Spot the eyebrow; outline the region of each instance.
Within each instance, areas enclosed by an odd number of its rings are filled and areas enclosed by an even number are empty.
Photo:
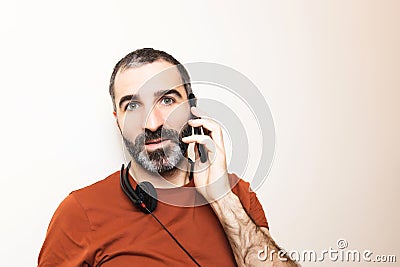
[[[166,90],[161,90],[154,92],[154,97],[156,97],[158,98],[162,96],[171,94],[175,94],[177,97],[182,98],[182,95],[175,89],[168,89]],[[121,98],[119,102],[119,108],[121,108],[123,103],[127,101],[135,101],[139,99],[139,96],[136,94],[132,94],[130,95],[126,95]]]
[[[119,102],[119,108],[121,108],[123,103],[127,101],[131,101],[139,99],[137,98],[139,97],[135,94],[136,95],[126,95],[121,98]]]
[[[173,89],[168,89],[166,90],[160,90],[154,93],[154,97],[160,97],[165,95],[174,94],[178,97],[181,98],[182,98],[182,96],[177,90]]]

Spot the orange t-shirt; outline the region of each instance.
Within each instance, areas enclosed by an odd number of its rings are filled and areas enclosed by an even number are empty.
[[[45,240],[38,259],[38,266],[57,266],[61,267],[70,266],[100,266],[104,267],[129,266],[196,266],[191,260],[152,217],[136,208],[124,194],[120,186],[119,177],[121,172],[117,171],[105,179],[94,184],[71,193],[60,205],[54,214],[49,226]],[[210,205],[194,206],[199,200],[204,200],[200,194],[195,191],[193,180],[183,188],[190,188],[194,190],[164,189],[156,189],[160,200],[176,197],[182,198],[186,204],[193,202],[192,206],[180,207],[159,201],[156,209],[153,213],[169,230],[201,266],[236,266],[235,260],[229,242],[221,225]],[[261,205],[258,200],[255,193],[249,190],[249,184],[233,174],[229,174],[230,183],[235,185],[232,190],[239,198],[244,208],[255,224],[261,227],[269,227]]]

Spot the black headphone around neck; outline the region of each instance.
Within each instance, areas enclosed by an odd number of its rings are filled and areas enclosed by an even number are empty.
[[[146,181],[142,182],[137,185],[136,189],[133,188],[129,181],[129,169],[131,165],[131,162],[129,162],[124,172],[124,164],[122,164],[120,175],[120,184],[122,189],[125,194],[131,201],[131,202],[143,212],[152,216],[161,226],[176,243],[187,255],[197,266],[201,266],[196,260],[185,248],[167,228],[152,212],[156,209],[157,205],[157,191],[151,183]],[[191,164],[190,175],[189,179],[193,179],[193,166],[194,162],[189,159],[189,161]]]
[[[137,185],[136,189],[133,188],[129,181],[129,170],[132,162],[129,162],[124,172],[124,164],[122,164],[120,175],[120,184],[122,189],[126,195],[132,202],[132,203],[142,211],[147,214],[152,213],[156,209],[157,205],[157,191],[151,183],[146,181],[142,182]]]

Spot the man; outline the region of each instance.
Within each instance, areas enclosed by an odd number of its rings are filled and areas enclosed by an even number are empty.
[[[136,207],[124,192],[120,185],[123,175],[123,170],[114,173],[105,179],[87,187],[73,192],[61,203],[50,222],[45,241],[39,256],[39,266],[209,266],[297,266],[292,261],[278,253],[280,249],[271,238],[264,213],[255,193],[250,190],[248,183],[227,172],[225,148],[220,125],[189,104],[188,98],[192,91],[188,74],[175,58],[165,52],[152,49],[139,49],[129,54],[119,61],[115,67],[110,80],[110,94],[113,102],[115,119],[127,149],[132,158],[130,171],[124,170],[133,188],[143,181],[150,182],[155,188],[158,200],[156,208],[151,215]],[[195,161],[188,159],[188,146],[194,143]],[[206,135],[192,134],[192,127],[202,127]],[[262,253],[277,252],[263,261],[260,257],[260,251],[266,248]],[[207,157],[205,162],[199,160],[199,145],[203,146],[202,151]]]

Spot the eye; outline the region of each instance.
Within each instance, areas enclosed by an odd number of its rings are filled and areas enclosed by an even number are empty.
[[[165,97],[161,99],[161,102],[166,105],[170,105],[174,103],[175,101],[173,98],[169,97]]]
[[[130,110],[130,111],[138,109],[140,105],[139,104],[139,103],[132,101],[131,103],[130,101],[126,107],[126,110]]]

